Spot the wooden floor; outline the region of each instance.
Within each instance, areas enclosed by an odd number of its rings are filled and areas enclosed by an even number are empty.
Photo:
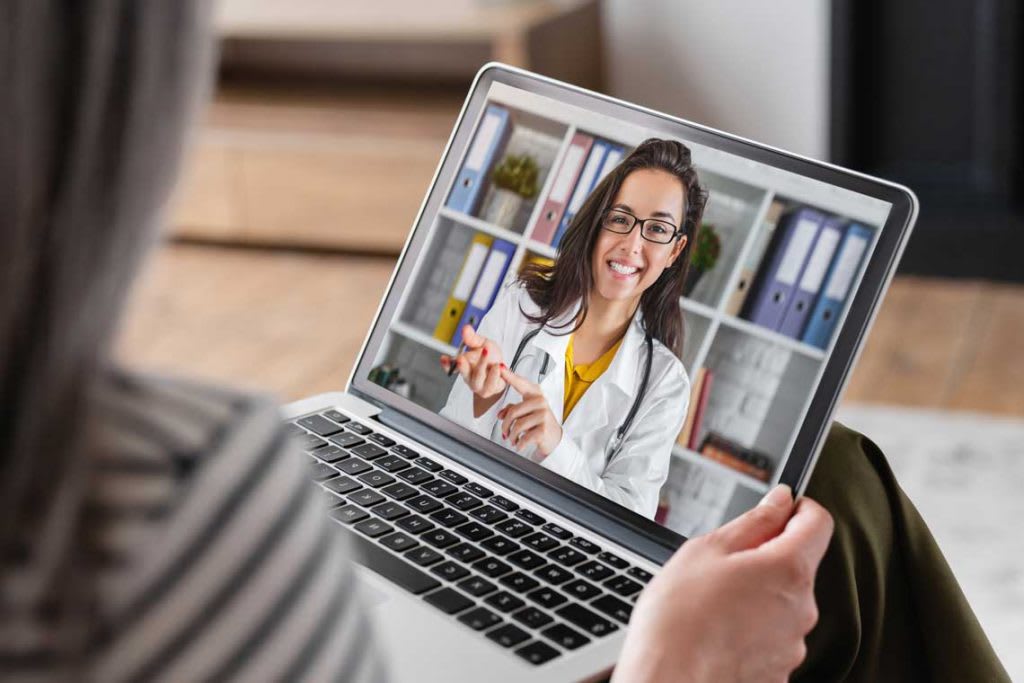
[[[171,245],[156,253],[131,306],[121,338],[120,353],[127,362],[166,372],[183,372],[275,393],[282,401],[343,387],[389,280],[394,261],[388,257],[320,255],[189,245]],[[975,282],[897,278],[888,294],[844,398],[849,401],[887,403],[1024,416],[1024,287]]]

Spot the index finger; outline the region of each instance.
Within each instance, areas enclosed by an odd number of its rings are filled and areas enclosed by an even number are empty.
[[[793,514],[780,534],[762,545],[762,549],[789,555],[796,554],[801,555],[816,568],[821,561],[828,547],[834,528],[834,522],[830,514],[817,502],[808,498],[801,498],[797,503]]]
[[[487,342],[487,338],[480,335],[474,330],[472,326],[467,323],[463,328],[462,338],[467,347],[473,349],[477,349],[483,346]]]
[[[502,367],[501,371],[501,377],[521,395],[525,397],[537,394],[539,393],[539,386],[514,373],[506,367]]]

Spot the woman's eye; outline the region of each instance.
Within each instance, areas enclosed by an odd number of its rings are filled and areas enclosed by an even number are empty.
[[[648,225],[648,229],[657,234],[662,235],[670,232],[669,228],[664,224],[657,223],[653,223]]]
[[[616,215],[612,217],[612,222],[618,225],[622,225],[627,223],[627,219],[623,216]]]

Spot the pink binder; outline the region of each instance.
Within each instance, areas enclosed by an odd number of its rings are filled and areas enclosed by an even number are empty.
[[[530,235],[533,239],[545,244],[550,243],[558,227],[568,201],[593,142],[593,137],[583,133],[576,133],[566,151],[546,201]]]

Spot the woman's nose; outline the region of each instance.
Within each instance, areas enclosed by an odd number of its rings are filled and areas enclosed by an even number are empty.
[[[644,241],[641,234],[641,229],[639,225],[636,225],[631,232],[623,236],[627,250],[631,253],[638,253],[642,250]]]

